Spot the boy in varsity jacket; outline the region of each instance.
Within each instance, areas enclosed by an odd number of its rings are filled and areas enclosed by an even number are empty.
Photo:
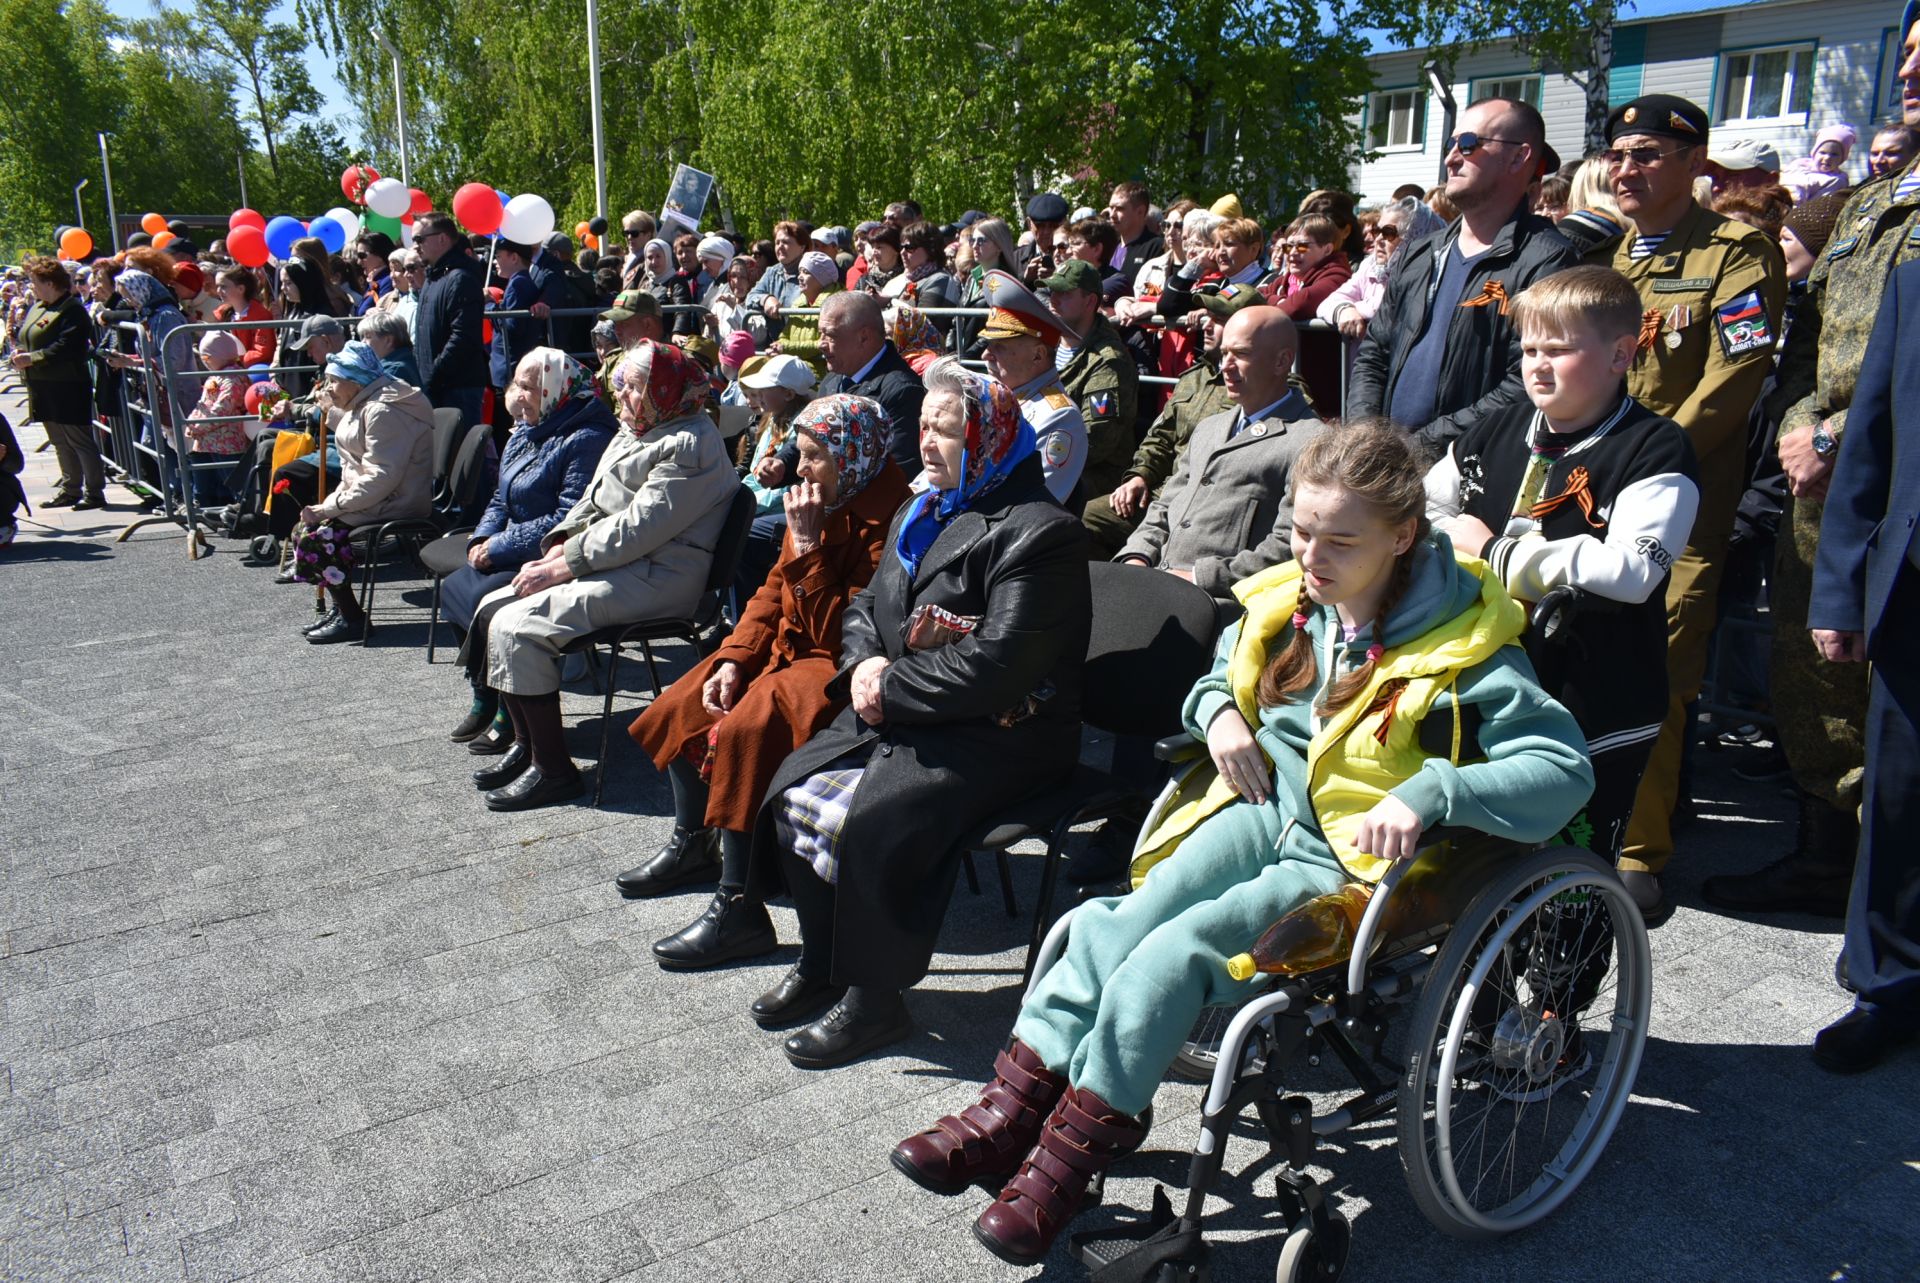
[[[1609,860],[1617,859],[1639,780],[1666,713],[1666,586],[1672,558],[1687,545],[1698,504],[1694,453],[1683,430],[1627,395],[1624,378],[1640,351],[1643,317],[1639,295],[1627,278],[1610,268],[1582,265],[1538,281],[1510,303],[1522,348],[1522,379],[1530,402],[1488,416],[1458,437],[1426,477],[1429,518],[1463,551],[1484,557],[1514,597],[1529,604],[1565,584],[1590,595],[1567,640],[1549,644],[1530,633],[1525,643],[1543,688],[1572,710],[1587,736],[1597,785],[1584,818],[1569,826],[1567,837]]]

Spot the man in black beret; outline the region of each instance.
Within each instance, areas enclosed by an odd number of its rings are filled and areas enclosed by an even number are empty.
[[[1030,288],[1037,284],[1040,278],[1051,274],[1057,265],[1054,260],[1055,239],[1069,212],[1065,198],[1055,192],[1041,192],[1031,198],[1026,208],[1027,228],[1032,239],[1016,248],[1016,257],[1021,274]]]

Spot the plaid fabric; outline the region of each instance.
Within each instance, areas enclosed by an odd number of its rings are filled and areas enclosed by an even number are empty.
[[[823,770],[785,791],[775,817],[776,833],[783,844],[811,865],[823,882],[837,886],[839,843],[852,798],[865,769],[864,764]]]

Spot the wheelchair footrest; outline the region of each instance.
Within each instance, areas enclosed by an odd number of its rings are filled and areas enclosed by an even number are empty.
[[[1073,1254],[1089,1269],[1092,1283],[1204,1283],[1211,1278],[1208,1248],[1197,1225],[1187,1229],[1173,1211],[1163,1186],[1155,1186],[1152,1209],[1144,1219],[1075,1234],[1070,1241]]]

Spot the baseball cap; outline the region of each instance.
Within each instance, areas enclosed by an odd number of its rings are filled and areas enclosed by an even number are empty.
[[[1075,290],[1092,293],[1102,292],[1101,273],[1092,264],[1079,259],[1070,259],[1060,265],[1054,274],[1042,280],[1040,284],[1052,292]]]
[[[303,351],[315,337],[344,337],[345,331],[340,321],[334,318],[325,316],[310,316],[305,318],[286,345],[292,350]]]
[[[818,381],[812,369],[803,361],[791,355],[780,354],[769,357],[764,364],[750,372],[743,366],[740,382],[743,386],[759,390],[781,387],[802,394],[812,394]]]
[[[1778,153],[1772,145],[1753,139],[1740,139],[1713,147],[1709,152],[1709,160],[1723,169],[1737,171],[1756,169],[1777,172],[1781,167]]]
[[[617,322],[627,320],[639,315],[661,317],[660,302],[650,291],[639,289],[628,289],[617,294],[611,307],[599,314],[601,319]]]
[[[1197,294],[1194,301],[1216,320],[1224,321],[1248,307],[1260,305],[1267,301],[1253,285],[1242,283],[1230,283],[1215,291],[1207,291]]]

